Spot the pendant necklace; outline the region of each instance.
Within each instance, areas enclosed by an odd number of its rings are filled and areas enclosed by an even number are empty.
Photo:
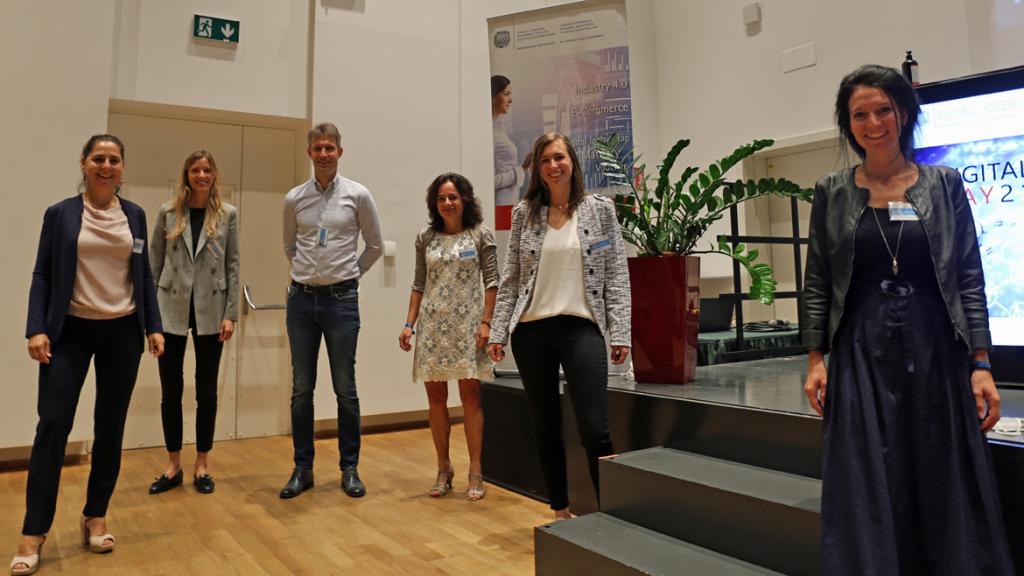
[[[901,219],[895,252],[891,249],[884,231],[881,226],[876,210],[872,208],[871,211],[874,217],[885,247],[891,259],[891,263],[893,275],[897,277],[899,270],[898,257],[902,236],[903,229],[905,221]],[[865,171],[862,166],[862,171],[865,179],[869,179]],[[902,197],[906,198],[906,188]]]
[[[884,245],[891,258],[893,276],[897,276],[899,271],[898,258],[903,229],[905,221],[900,222],[899,232],[895,252],[890,247],[877,215],[877,210],[872,207],[871,211],[874,217],[880,233],[882,237]]]

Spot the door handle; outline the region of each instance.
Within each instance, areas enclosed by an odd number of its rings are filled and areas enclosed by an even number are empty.
[[[243,285],[243,295],[247,306],[243,309],[243,313],[247,314],[250,309],[254,311],[261,310],[282,310],[286,309],[286,304],[256,304],[253,298],[252,291],[248,285]]]

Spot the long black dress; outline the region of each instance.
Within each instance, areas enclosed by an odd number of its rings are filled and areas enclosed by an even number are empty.
[[[1013,574],[988,447],[979,426],[970,384],[971,352],[955,339],[953,326],[941,295],[925,232],[920,222],[905,221],[900,239],[900,222],[890,222],[887,210],[865,208],[855,235],[853,273],[845,310],[829,359],[824,444],[822,525],[823,531],[822,575],[948,574],[952,575]],[[882,240],[883,230],[892,251],[898,250],[899,272],[893,274],[891,257]]]

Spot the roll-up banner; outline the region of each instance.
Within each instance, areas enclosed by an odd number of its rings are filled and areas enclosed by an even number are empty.
[[[593,140],[617,133],[630,148],[633,142],[626,10],[624,0],[591,0],[488,19],[490,50],[494,160],[495,226],[497,230],[509,230],[512,207],[524,196],[530,177],[530,153],[533,142],[545,132],[559,131],[570,139],[579,157],[587,191],[601,193],[606,186],[593,150]]]

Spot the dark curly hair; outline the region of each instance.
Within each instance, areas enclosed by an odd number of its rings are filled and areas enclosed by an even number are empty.
[[[473,187],[469,180],[458,173],[448,172],[436,177],[427,189],[426,202],[430,216],[429,221],[430,227],[435,231],[440,232],[444,230],[444,221],[437,208],[439,190],[446,183],[451,182],[458,192],[463,202],[462,224],[464,229],[471,229],[483,222],[482,212],[478,201],[473,191]]]
[[[916,93],[908,80],[899,72],[892,68],[876,65],[863,65],[843,78],[837,93],[835,108],[836,123],[846,141],[863,160],[866,151],[857,142],[851,130],[851,121],[849,109],[849,100],[857,87],[869,87],[879,89],[889,97],[901,117],[899,122],[900,126],[899,142],[901,151],[906,159],[913,159],[914,137],[921,108]]]

